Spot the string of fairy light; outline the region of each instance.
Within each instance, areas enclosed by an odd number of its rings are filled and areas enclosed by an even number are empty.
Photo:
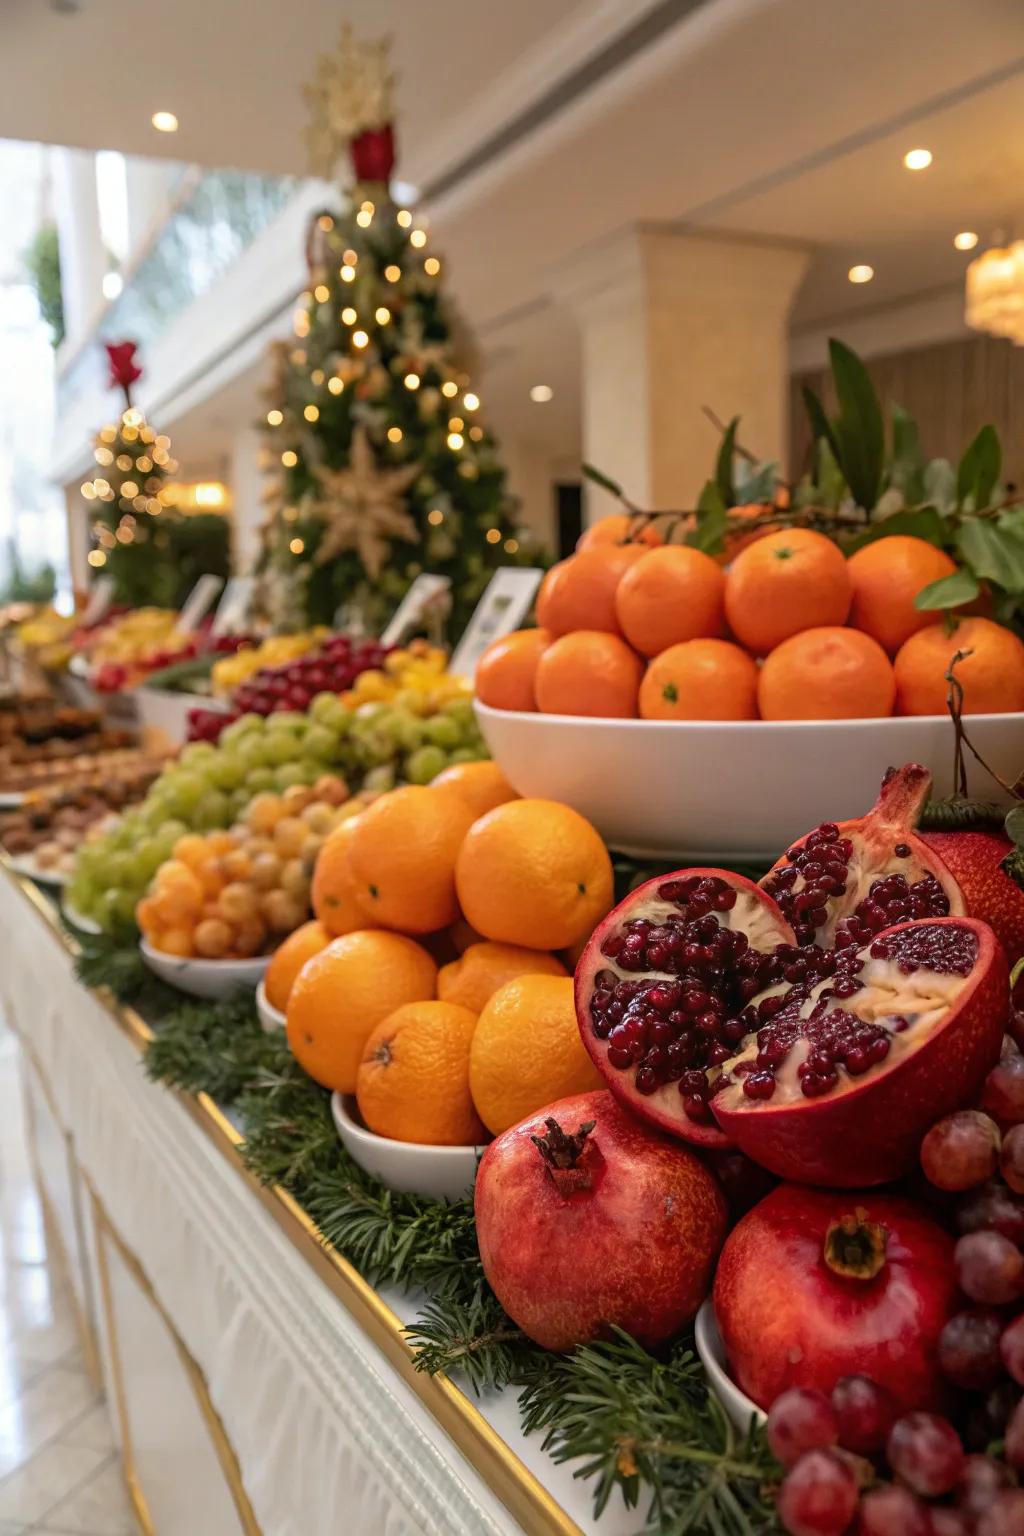
[[[122,515],[116,528],[112,529],[98,520],[91,531],[100,546],[88,552],[88,562],[97,569],[107,562],[107,552],[119,544],[132,544],[140,535],[137,515],[156,517],[175,500],[176,491],[163,483],[163,476],[175,474],[179,465],[170,455],[170,437],[154,432],[138,409],[129,406],[122,414],[119,423],[105,425],[99,433],[93,457],[100,470],[112,468],[129,477],[115,487],[104,475],[98,474],[80,486],[81,493],[85,500],[117,505]],[[140,445],[142,452],[117,451],[119,444]]]
[[[454,404],[447,425],[446,445],[453,454],[461,453],[468,440],[477,444],[485,437],[484,429],[455,410],[471,415],[480,409],[480,400],[465,377],[444,379],[440,386],[441,395]],[[322,305],[331,299],[330,289],[322,283],[301,294],[292,320],[296,339],[304,341],[310,332],[309,304],[314,300]],[[370,336],[353,304],[345,304],[340,311],[340,319],[349,329],[349,341],[358,352],[370,346]],[[425,228],[414,226],[414,216],[407,208],[398,208],[394,216],[399,227],[409,230],[409,244],[421,254],[429,241]],[[327,377],[322,369],[313,369],[309,378],[315,388],[326,388],[331,395],[341,395],[347,383],[340,372]],[[342,283],[355,283],[360,253],[347,247],[338,270]],[[364,199],[356,213],[357,226],[368,229],[379,212],[375,203]],[[436,255],[426,253],[422,260],[422,273],[429,278],[439,277],[442,263]],[[378,326],[387,326],[393,319],[391,307],[382,303],[374,307],[374,320]],[[384,280],[393,285],[402,281],[402,268],[392,261],[383,269]],[[403,375],[404,388],[414,393],[423,382],[419,373],[411,369]],[[320,418],[320,407],[312,400],[303,407],[303,418],[312,425]],[[286,417],[279,408],[271,408],[265,416],[269,428],[281,427]],[[285,470],[296,467],[299,455],[291,448],[281,451],[280,461]],[[446,513],[441,506],[428,510],[427,522],[436,528],[445,522]],[[395,423],[386,430],[387,441],[395,445],[403,441],[403,429]],[[306,365],[307,353],[300,347],[291,351],[291,361],[297,368]],[[318,218],[319,229],[328,234],[336,225],[332,215],[324,214]],[[471,478],[477,474],[476,464],[464,460],[459,466],[459,472]],[[503,535],[497,527],[485,531],[486,541],[494,545],[502,541]],[[504,548],[510,555],[518,552],[519,542],[512,536],[504,540]],[[299,556],[305,549],[304,540],[295,537],[289,545],[292,553]],[[293,522],[299,517],[298,507],[286,506],[283,511],[284,519]]]

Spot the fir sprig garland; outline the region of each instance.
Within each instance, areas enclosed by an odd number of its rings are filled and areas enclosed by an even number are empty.
[[[756,1536],[778,1530],[772,1494],[781,1473],[758,1429],[739,1436],[709,1391],[689,1337],[658,1359],[624,1333],[561,1357],[539,1349],[509,1320],[486,1283],[477,1247],[472,1197],[445,1203],[389,1190],[358,1167],[340,1144],[330,1115],[330,1095],[301,1072],[280,1035],[263,1032],[250,995],[207,1003],[186,1002],[140,967],[137,949],[89,940],[76,969],[87,986],[105,986],[124,1002],[143,1007],[156,1033],[144,1057],[148,1076],[188,1092],[203,1090],[234,1111],[246,1130],[241,1156],[260,1181],[285,1188],[314,1220],[324,1241],[344,1255],[369,1282],[427,1294],[419,1317],[407,1331],[420,1371],[452,1373],[477,1394],[518,1386],[524,1432],[543,1432],[543,1446],[557,1462],[578,1462],[574,1476],[594,1479],[594,1514],[604,1509],[618,1488],[628,1508],[646,1506],[645,1536]]]

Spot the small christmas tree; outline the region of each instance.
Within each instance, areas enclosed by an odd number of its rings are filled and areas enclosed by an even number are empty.
[[[479,402],[442,286],[442,260],[432,252],[423,222],[393,200],[389,187],[394,158],[388,42],[359,46],[344,27],[339,54],[323,58],[308,93],[314,113],[308,139],[315,172],[334,175],[342,149],[349,148],[356,178],[345,214],[321,213],[311,221],[307,243],[309,287],[295,316],[295,343],[276,343],[266,422],[272,477],[260,568],[265,605],[278,625],[332,621],[340,607],[351,621],[379,631],[415,576],[426,570],[451,578],[450,636],[460,633],[496,566],[533,559],[516,530],[496,445],[479,418]]]
[[[142,377],[133,341],[106,345],[110,385],[122,391],[123,407],[116,422],[105,425],[96,436],[94,450],[98,473],[80,487],[94,517],[89,565],[114,578],[114,600],[135,607],[151,605],[178,607],[200,574],[228,575],[230,530],[224,517],[207,515],[188,517],[174,511],[171,479],[179,467],[170,452],[170,437],[155,432],[132,402],[132,386]]]

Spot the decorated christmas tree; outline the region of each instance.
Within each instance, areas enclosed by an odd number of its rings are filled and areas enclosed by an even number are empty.
[[[98,471],[80,486],[92,516],[90,566],[114,578],[114,600],[135,607],[147,605],[178,607],[201,574],[228,575],[230,530],[224,517],[211,515],[185,516],[174,510],[172,479],[179,468],[170,451],[170,438],[155,431],[132,401],[132,386],[142,377],[134,341],[106,344],[110,385],[122,393],[122,408],[116,421],[105,425],[96,436],[93,453]]]
[[[355,179],[344,214],[321,213],[311,221],[307,242],[308,288],[294,317],[295,343],[277,343],[265,421],[271,470],[260,570],[264,605],[275,624],[331,622],[341,609],[343,619],[379,631],[415,577],[426,570],[451,578],[450,639],[460,632],[496,566],[535,559],[518,534],[496,444],[483,424],[463,337],[444,294],[443,267],[421,219],[395,201],[389,186],[395,158],[387,43],[357,45],[346,27],[338,54],[323,57],[308,93],[313,117],[308,136],[313,171],[334,176],[343,150],[350,150]]]

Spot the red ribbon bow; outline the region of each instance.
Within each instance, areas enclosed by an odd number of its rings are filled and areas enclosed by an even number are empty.
[[[126,341],[119,343],[106,343],[105,347],[109,362],[109,385],[118,386],[126,390],[141,377],[142,369],[134,362],[137,345],[134,341]]]

